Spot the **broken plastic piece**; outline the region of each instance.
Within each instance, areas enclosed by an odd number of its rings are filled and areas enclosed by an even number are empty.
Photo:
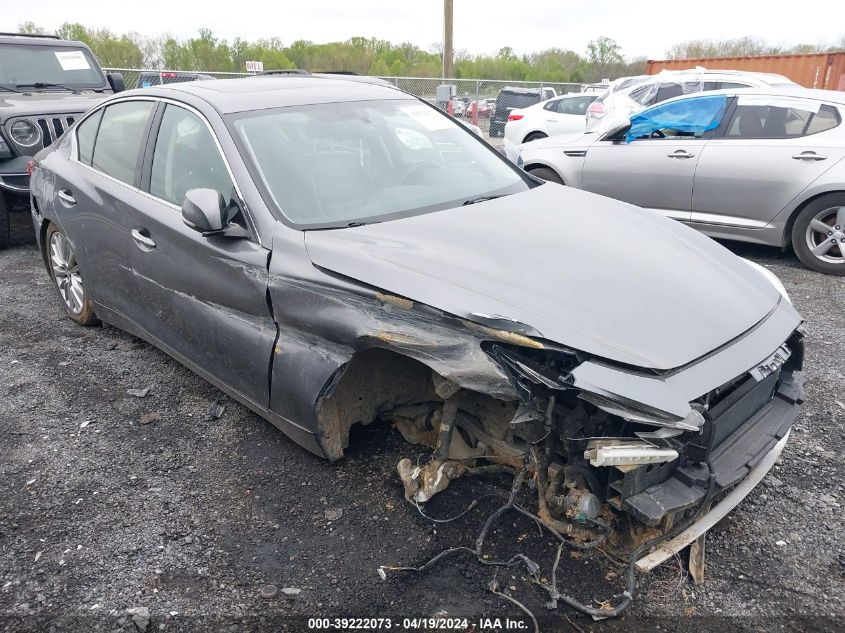
[[[604,446],[587,449],[584,454],[585,459],[589,459],[591,466],[639,465],[669,462],[678,458],[678,453],[675,449],[667,448],[661,448],[644,443],[635,442]]]

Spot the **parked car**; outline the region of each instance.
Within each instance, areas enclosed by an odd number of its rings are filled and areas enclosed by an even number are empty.
[[[483,99],[481,100],[473,100],[468,105],[465,112],[465,117],[470,118],[476,113],[477,118],[489,118],[495,106],[495,101],[491,107],[490,100]]]
[[[490,137],[501,137],[504,133],[504,128],[511,110],[526,107],[557,96],[556,91],[550,87],[536,88],[506,87],[501,90],[496,100],[495,108],[490,122],[489,133]]]
[[[306,448],[333,461],[343,456],[351,426],[389,419],[406,439],[433,452],[418,465],[406,457],[396,465],[409,502],[423,503],[457,477],[483,464],[529,465],[537,474],[539,519],[558,532],[605,540],[617,515],[621,542],[633,536],[637,548],[702,516],[718,493],[742,481],[749,490],[782,449],[801,402],[802,320],[775,276],[689,228],[610,199],[544,182],[523,172],[442,110],[390,87],[315,77],[257,77],[154,87],[122,94],[93,109],[59,144],[39,154],[32,169],[33,221],[47,269],[67,317],[84,326],[103,321],[148,340],[274,424]],[[551,459],[564,476],[547,477]]]
[[[31,156],[43,148],[49,146],[71,126],[76,118],[111,94],[123,89],[123,77],[117,73],[105,74],[87,46],[80,42],[61,40],[53,35],[38,35],[0,34],[0,246],[34,241],[29,214],[29,178],[26,166]]]
[[[459,99],[452,99],[450,102],[452,111],[452,115],[458,117],[464,115],[465,109],[465,105],[463,101]]]
[[[845,275],[845,159],[845,93],[819,90],[763,90],[745,89],[681,97],[661,103],[601,132],[551,138],[516,149],[518,164],[539,177],[626,201],[681,221],[713,237],[786,247],[790,244],[805,265],[823,273]]]
[[[580,94],[576,93],[558,97],[526,108],[519,108],[511,111],[505,126],[504,139],[505,147],[518,145],[554,135],[584,131],[585,113],[589,104],[598,96],[594,94]]]
[[[179,71],[143,71],[139,74],[135,88],[146,88],[152,86],[203,80],[209,80],[216,79],[214,76],[197,72]]]
[[[679,71],[662,71],[655,75],[645,75],[622,78],[613,83],[609,89],[591,104],[587,111],[587,130],[593,129],[600,119],[609,114],[619,117],[629,116],[645,108],[678,96],[706,91],[751,87],[758,88],[769,88],[800,87],[786,77],[777,74],[726,70],[709,70],[701,68]]]

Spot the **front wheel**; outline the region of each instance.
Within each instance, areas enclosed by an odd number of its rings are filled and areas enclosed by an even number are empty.
[[[793,226],[791,238],[794,251],[803,264],[813,270],[827,274],[845,276],[845,194],[839,193],[822,196],[804,207],[799,214]]]
[[[546,181],[553,182],[563,185],[564,181],[553,169],[545,167],[540,167],[529,170],[530,174]]]
[[[67,316],[76,323],[85,326],[95,325],[99,322],[96,316],[93,305],[84,286],[82,274],[73,249],[68,239],[55,225],[51,224],[48,229],[45,238],[49,267],[49,271],[62,302],[62,306]]]

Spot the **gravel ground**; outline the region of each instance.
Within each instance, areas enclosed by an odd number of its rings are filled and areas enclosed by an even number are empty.
[[[486,589],[494,573],[464,556],[442,563],[426,574],[394,573],[379,579],[379,564],[418,565],[446,547],[472,544],[487,516],[503,501],[485,494],[507,490],[508,480],[460,479],[426,508],[433,517],[453,516],[478,497],[479,504],[458,521],[440,524],[424,518],[405,502],[394,464],[414,451],[388,426],[374,425],[354,431],[347,459],[327,464],[294,445],[274,428],[154,348],[111,327],[80,328],[64,318],[35,248],[16,247],[0,251],[0,499],[0,631],[126,630],[171,631],[308,630],[307,617],[416,617],[436,615],[510,618],[532,629],[524,612]],[[804,270],[794,257],[766,249],[732,246],[734,250],[771,268],[782,280],[808,323],[807,400],[785,452],[769,477],[707,539],[707,582],[698,588],[689,582],[678,559],[639,579],[634,607],[620,620],[596,622],[570,611],[544,609],[544,594],[519,572],[498,573],[499,587],[535,612],[543,631],[700,630],[842,630],[838,619],[845,615],[845,469],[842,462],[845,437],[845,281]],[[622,566],[599,553],[562,559],[559,584],[584,602],[620,599]],[[553,550],[532,523],[509,516],[490,537],[490,554],[506,556],[518,550],[548,565]],[[226,406],[219,419],[208,415],[216,401]],[[150,389],[144,398],[128,394],[128,389]]]

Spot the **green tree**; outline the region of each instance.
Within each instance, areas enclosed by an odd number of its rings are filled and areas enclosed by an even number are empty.
[[[64,40],[80,41],[89,45],[90,47],[90,36],[87,29],[82,24],[65,22],[57,29],[56,34]]]
[[[30,21],[26,21],[18,24],[18,32],[28,34],[44,34],[45,32],[44,28],[35,24],[34,22]]]

